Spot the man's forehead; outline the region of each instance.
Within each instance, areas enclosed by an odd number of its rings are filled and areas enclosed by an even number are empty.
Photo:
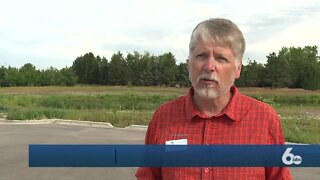
[[[227,45],[226,44],[214,41],[198,41],[195,45],[194,49],[193,50],[193,51],[198,50],[208,50],[212,48],[214,48],[218,50],[227,51],[229,50],[234,56],[234,53],[232,49]]]

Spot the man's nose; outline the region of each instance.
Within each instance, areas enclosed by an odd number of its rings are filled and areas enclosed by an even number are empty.
[[[213,56],[209,56],[205,63],[204,68],[205,71],[208,72],[214,72],[216,67],[216,62]]]

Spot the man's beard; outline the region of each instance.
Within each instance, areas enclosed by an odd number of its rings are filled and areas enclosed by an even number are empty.
[[[222,86],[220,79],[216,77],[212,74],[206,73],[204,73],[197,77],[197,78],[194,82],[191,77],[192,74],[189,71],[189,78],[196,93],[201,97],[207,99],[214,99],[223,95],[230,90],[234,83],[234,79],[231,79],[229,84],[223,85]],[[214,88],[212,85],[201,87],[200,82],[201,79],[204,79],[212,81],[215,83],[216,83]]]

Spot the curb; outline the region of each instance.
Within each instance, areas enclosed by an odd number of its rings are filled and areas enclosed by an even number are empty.
[[[99,122],[86,121],[74,120],[56,119],[51,119],[33,120],[12,120],[0,119],[0,125],[3,124],[14,124],[19,125],[19,124],[23,125],[28,124],[62,124],[67,125],[86,126],[103,128],[117,128],[119,127],[114,127],[111,123]],[[122,129],[138,129],[145,130],[149,127],[148,126],[142,125],[131,125],[124,128],[119,128]]]
[[[129,129],[141,129],[145,130],[149,127],[148,126],[142,125],[131,125],[124,128]]]
[[[60,124],[69,125],[86,126],[94,127],[107,128],[114,128],[114,127],[111,123],[97,122],[87,121],[71,120],[56,119],[51,123],[54,124]]]
[[[72,120],[56,119],[52,119],[34,120],[12,120],[0,119],[0,124],[59,124],[72,125],[85,126],[96,127],[109,128],[113,128],[114,126],[110,123],[98,122],[84,121]]]
[[[0,119],[0,124],[50,124],[54,122],[54,119],[50,119],[38,120],[12,120]]]

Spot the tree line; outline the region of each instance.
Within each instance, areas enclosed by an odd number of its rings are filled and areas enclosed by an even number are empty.
[[[300,88],[312,90],[320,89],[320,58],[318,54],[317,46],[305,46],[304,48],[298,47],[289,47],[291,48],[283,47],[277,54],[273,52],[268,55],[266,64],[257,63],[255,60],[249,61],[248,65],[244,66],[241,73],[241,78],[237,82],[238,86],[255,87],[279,87]]]
[[[73,69],[67,67],[60,70],[55,68],[51,67],[45,70],[37,70],[35,66],[30,63],[26,63],[20,68],[10,67],[6,68],[5,66],[0,67],[0,87],[25,86],[55,86],[59,85],[64,86],[74,86],[77,82],[77,77],[73,71]]]
[[[119,51],[111,56],[110,62],[105,57],[101,58],[99,56],[95,57],[92,53],[88,53],[83,56],[78,57],[73,63],[73,69],[78,78],[78,83],[85,84],[119,85],[151,86],[174,86],[178,84],[182,86],[189,86],[187,67],[187,63],[176,64],[176,60],[173,54],[169,52],[158,56],[152,55],[147,52],[141,54],[137,52],[129,53],[125,56]]]
[[[119,51],[111,56],[110,60],[104,57],[96,56],[92,53],[87,53],[76,58],[71,67],[66,67],[60,70],[52,67],[45,70],[38,70],[33,64],[27,63],[20,68],[8,67],[1,66],[0,70],[0,86],[51,86],[55,85],[68,86],[79,84],[110,85],[158,86],[190,86],[187,67],[187,62],[181,63],[177,65],[176,60],[173,54],[169,52],[156,56],[146,52],[142,53],[136,52],[125,55]],[[315,90],[320,88],[320,60],[318,55],[317,46],[307,46],[303,47],[284,47],[277,53],[273,52],[268,55],[266,64],[262,64],[250,59],[248,65],[243,65],[240,79],[236,81],[236,85],[243,87],[278,87],[301,88]]]

